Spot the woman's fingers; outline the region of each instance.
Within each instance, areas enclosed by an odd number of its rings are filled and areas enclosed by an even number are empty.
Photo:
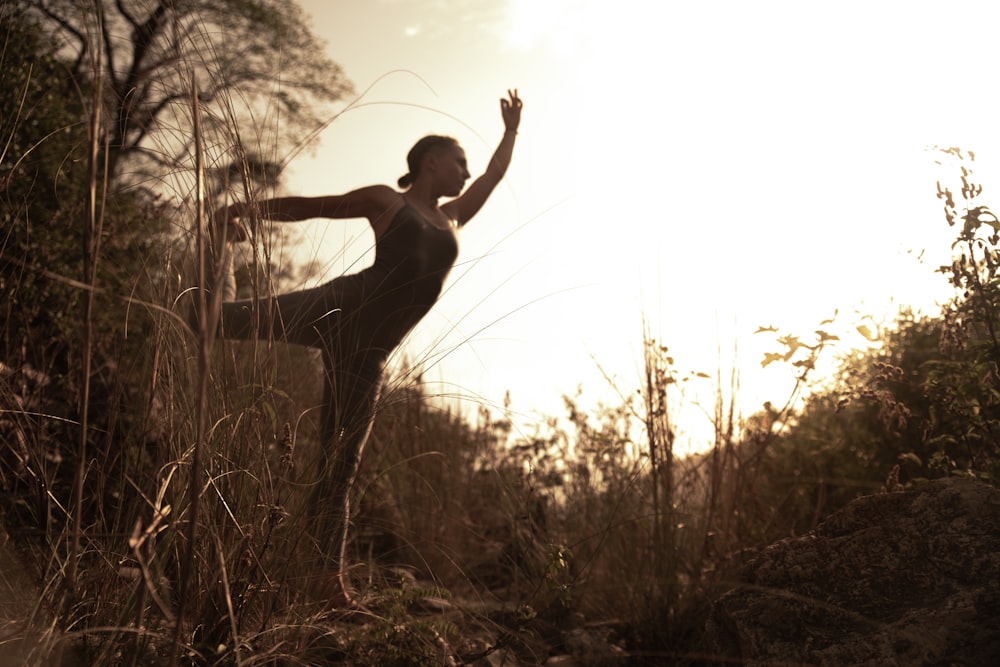
[[[508,89],[508,98],[502,98],[501,101],[502,105],[506,108],[518,108],[522,106],[522,102],[519,97],[517,89]]]

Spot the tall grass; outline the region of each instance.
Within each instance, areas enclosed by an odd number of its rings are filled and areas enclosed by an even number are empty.
[[[147,220],[119,218],[103,162],[109,151],[101,144],[102,102],[96,95],[86,103],[90,133],[84,160],[86,201],[78,217],[81,274],[54,272],[31,256],[15,256],[5,245],[3,261],[23,265],[25,286],[41,277],[79,292],[80,309],[48,315],[76,322],[68,380],[51,369],[3,368],[2,416],[5,516],[22,568],[14,578],[34,582],[39,603],[16,620],[24,664],[52,665],[61,653],[79,653],[79,664],[139,664],[213,661],[220,656],[244,665],[248,643],[271,631],[281,596],[312,598],[301,574],[310,551],[298,530],[301,499],[314,481],[307,471],[314,430],[307,416],[316,403],[318,370],[312,356],[263,344],[231,345],[216,351],[211,329],[189,330],[183,296],[187,284],[206,284],[206,277],[192,281],[189,248],[217,254],[198,193],[188,207],[150,206],[150,215],[171,215],[181,233],[170,234],[173,243],[160,243],[153,225],[146,230],[158,252],[127,265],[138,270],[120,291],[109,289],[109,275],[118,270],[104,243],[115,247]],[[29,224],[28,205],[8,200],[4,206],[14,224]],[[200,194],[204,150],[197,148],[193,168]],[[305,469],[297,472],[290,463],[297,444]],[[75,410],[58,405],[62,395],[76,396]],[[196,112],[188,132],[201,142]],[[53,227],[67,223],[56,219],[43,223]],[[107,330],[109,311],[117,316]]]
[[[716,402],[716,438],[709,452],[691,459],[678,456],[672,422],[680,385],[667,350],[647,335],[639,397],[588,414],[567,398],[567,428],[553,424],[528,438],[486,409],[471,423],[425,395],[419,374],[403,369],[387,386],[356,494],[361,506],[351,531],[348,571],[369,609],[361,623],[345,624],[328,602],[332,574],[322,570],[306,526],[304,502],[317,478],[316,397],[320,395],[318,360],[307,351],[269,342],[222,342],[189,328],[173,307],[179,292],[165,282],[147,305],[133,301],[132,308],[153,322],[141,355],[129,363],[141,389],[107,401],[133,416],[119,443],[89,435],[90,455],[75,462],[92,502],[63,508],[40,482],[31,501],[53,514],[33,561],[45,563],[39,607],[22,633],[42,638],[25,655],[25,664],[48,664],[59,651],[76,651],[83,664],[337,664],[440,664],[442,652],[457,655],[462,637],[476,637],[486,646],[502,645],[529,661],[559,647],[563,630],[583,622],[599,623],[608,640],[642,650],[650,661],[695,662],[702,619],[714,592],[728,584],[768,517],[745,512],[759,474],[755,449],[738,449],[738,418],[732,405]],[[46,431],[33,429],[26,410],[14,417],[28,478],[46,480]],[[446,598],[452,615],[429,622],[413,611],[428,598]],[[81,539],[73,588],[59,546],[75,535]],[[165,256],[156,271],[173,272],[184,258]],[[203,457],[200,474],[192,463],[199,449]]]

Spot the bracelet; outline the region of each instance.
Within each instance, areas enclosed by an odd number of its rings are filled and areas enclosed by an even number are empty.
[[[514,133],[512,134],[516,135],[518,134],[517,130],[514,130],[506,129],[504,135]]]

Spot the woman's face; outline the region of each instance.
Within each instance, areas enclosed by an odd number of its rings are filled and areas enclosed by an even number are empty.
[[[441,148],[437,154],[434,166],[435,180],[443,196],[458,196],[462,191],[470,175],[464,150],[456,144]]]

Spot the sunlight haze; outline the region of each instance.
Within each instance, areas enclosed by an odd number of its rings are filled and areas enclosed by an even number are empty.
[[[581,387],[584,403],[619,400],[602,373],[608,373],[626,394],[638,390],[644,318],[658,340],[669,347],[681,372],[740,368],[742,410],[750,415],[766,400],[782,402],[790,387],[790,369],[759,366],[770,340],[751,333],[764,324],[806,336],[837,311],[831,330],[845,335],[844,346],[864,342],[847,336],[863,315],[889,319],[901,303],[930,308],[949,291],[934,269],[947,258],[952,237],[935,198],[935,180],[953,175],[936,167],[929,146],[960,146],[978,152],[978,174],[989,190],[988,167],[1000,160],[991,110],[975,93],[991,83],[992,11],[987,3],[948,3],[947,13],[926,3],[676,2],[588,0],[303,0],[314,28],[358,92],[322,133],[318,145],[291,161],[283,190],[297,194],[339,193],[370,183],[393,183],[405,170],[405,151],[426,133],[452,134],[466,147],[473,176],[481,172],[502,132],[498,101],[508,88],[517,88],[526,103],[517,147],[506,181],[460,237],[462,252],[441,301],[413,334],[401,354],[424,365],[431,391],[498,406],[509,389],[513,410],[528,417],[560,414],[560,396]],[[308,236],[300,253],[324,268],[323,281],[360,266],[372,244],[365,222],[317,221],[302,225]],[[694,439],[704,438],[705,419],[694,410],[681,429]]]

